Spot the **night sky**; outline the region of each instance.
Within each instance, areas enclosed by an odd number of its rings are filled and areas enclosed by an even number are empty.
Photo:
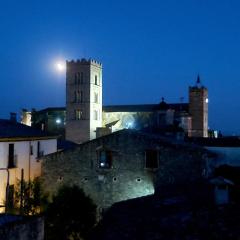
[[[167,102],[179,102],[181,97],[188,102],[188,86],[194,84],[199,73],[203,83],[209,90],[209,106],[210,128],[219,129],[228,134],[240,134],[240,100],[240,0],[169,0],[143,1],[139,0],[103,1],[98,0],[84,1],[78,0],[58,1],[50,0],[46,1],[0,0],[0,60],[1,76],[0,87],[1,91],[0,100],[1,118],[7,118],[10,111],[20,112],[21,108],[34,108],[39,109],[48,107],[65,106],[65,75],[54,71],[53,63],[58,59],[93,58],[102,62],[104,67],[103,100],[105,105],[118,104],[157,103],[164,97]]]

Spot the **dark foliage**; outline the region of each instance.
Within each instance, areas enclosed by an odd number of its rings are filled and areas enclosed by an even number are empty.
[[[85,239],[91,231],[96,222],[96,207],[90,198],[85,195],[83,191],[76,186],[68,187],[63,185],[59,190],[56,196],[53,197],[53,201],[49,205],[47,209],[45,217],[46,229],[46,239],[49,240],[56,239],[60,240],[75,239]]]

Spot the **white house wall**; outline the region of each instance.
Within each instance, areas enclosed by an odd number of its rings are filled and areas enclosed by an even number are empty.
[[[7,172],[5,169],[8,168],[8,164],[9,144],[14,143],[14,153],[17,157],[16,168],[9,169],[9,185],[17,185],[17,181],[21,179],[21,169],[25,170],[24,171],[24,180],[28,181],[29,179],[33,179],[41,175],[41,163],[37,157],[38,147],[38,142],[40,142],[40,151],[43,151],[43,154],[46,155],[57,151],[57,139],[50,139],[46,140],[23,141],[11,142],[0,142],[0,168],[5,168],[0,170],[0,205],[4,205],[5,198],[6,194],[7,176]],[[30,148],[31,144],[33,147],[33,155],[30,154]]]

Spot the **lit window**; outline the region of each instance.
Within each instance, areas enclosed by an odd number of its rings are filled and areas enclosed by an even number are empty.
[[[95,85],[98,85],[98,78],[96,74],[95,77]]]
[[[82,119],[82,111],[80,110],[75,110],[75,119],[78,120]]]
[[[94,120],[98,120],[98,111],[96,110],[94,110],[93,114],[94,114],[93,118],[94,116]]]
[[[145,166],[146,168],[155,169],[159,167],[158,155],[158,151],[156,150],[146,150],[145,155]]]
[[[110,151],[100,151],[99,153],[98,151],[99,163],[99,168],[111,168],[112,166],[112,152]]]
[[[98,93],[94,93],[94,103],[98,103]]]

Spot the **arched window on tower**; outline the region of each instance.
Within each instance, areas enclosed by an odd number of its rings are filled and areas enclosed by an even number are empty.
[[[83,84],[83,72],[80,72],[80,84]]]
[[[80,75],[82,75],[78,72],[77,83],[79,86],[80,82]]]
[[[74,91],[74,98],[73,102],[75,102],[76,104],[78,96],[77,95],[77,91]]]
[[[83,115],[82,111],[78,109],[76,110],[75,111],[75,120],[81,120]]]
[[[79,94],[79,100],[82,104],[83,100],[83,91],[80,91]]]
[[[78,73],[75,73],[74,80],[76,86],[78,82]]]
[[[95,85],[98,85],[98,78],[96,74],[95,77]]]

